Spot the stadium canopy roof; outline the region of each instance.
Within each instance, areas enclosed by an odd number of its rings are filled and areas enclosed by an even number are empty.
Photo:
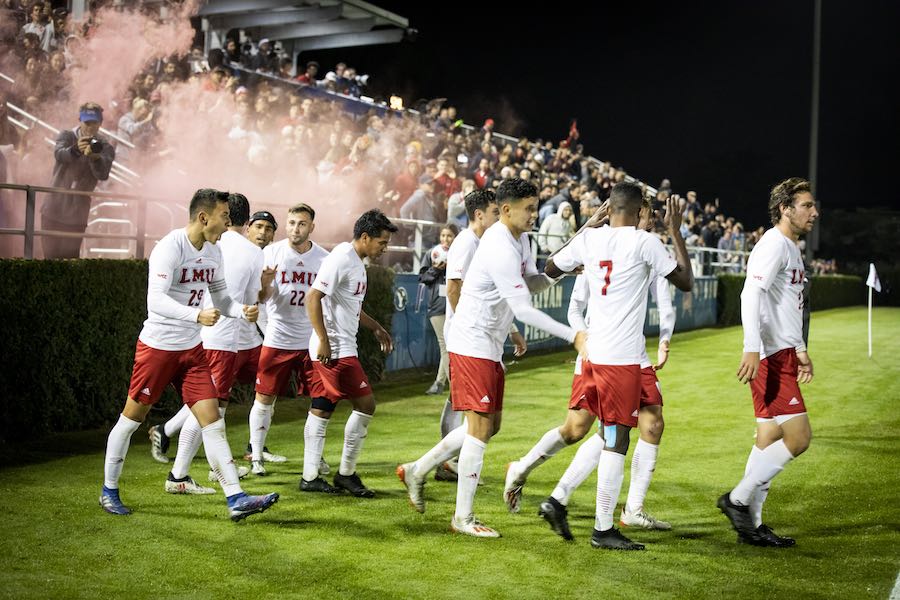
[[[210,0],[200,8],[199,14],[206,22],[207,48],[220,47],[224,42],[226,32],[233,29],[242,29],[250,32],[255,40],[266,38],[274,42],[280,41],[285,51],[297,54],[303,51],[394,43],[401,42],[409,27],[408,19],[362,0],[320,0],[316,2],[305,2],[301,0]]]

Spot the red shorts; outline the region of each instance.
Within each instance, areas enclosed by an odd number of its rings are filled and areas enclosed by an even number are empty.
[[[168,384],[173,384],[185,404],[191,406],[198,401],[217,398],[217,392],[212,380],[211,372],[201,343],[189,350],[175,351],[160,350],[150,347],[138,340],[136,347],[134,365],[128,393],[129,398],[146,405],[156,404]]]
[[[640,407],[651,406],[663,406],[663,399],[661,393],[661,388],[655,370],[651,367],[641,368],[641,392]]]
[[[590,369],[597,392],[599,412],[595,413],[605,426],[616,424],[633,428],[637,426],[639,409],[641,405],[642,375],[640,365],[602,365],[592,364]]]
[[[219,350],[204,350],[210,367],[213,381],[217,391],[217,398],[225,401],[229,400],[232,387],[235,381],[242,383],[251,383],[255,381],[257,365],[259,358],[259,346],[251,349],[234,352]]]
[[[373,394],[368,379],[357,356],[336,359],[327,367],[319,361],[311,361],[321,383],[323,394],[313,397],[323,397],[335,403],[343,399],[358,398]]]
[[[798,373],[798,362],[794,348],[787,348],[779,351],[763,359],[760,364],[757,376],[750,384],[756,418],[774,418],[778,416],[805,413],[806,409],[797,379]]]
[[[591,372],[591,363],[579,356],[576,361],[575,373],[573,377],[571,394],[569,405],[569,410],[587,410],[596,416],[598,414],[597,397],[596,389]]]
[[[455,354],[449,352],[450,387],[452,406],[455,411],[463,411],[470,410],[481,413],[498,413],[502,411],[505,377],[502,363],[486,359],[478,358]]]
[[[322,397],[326,395],[319,375],[313,365],[308,350],[291,351],[262,346],[259,358],[256,376],[256,391],[265,395],[287,395],[288,386],[291,374],[295,372],[298,394],[313,398]]]

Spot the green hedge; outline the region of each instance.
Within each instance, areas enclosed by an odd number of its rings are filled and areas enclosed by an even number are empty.
[[[821,276],[811,276],[811,289],[810,293],[811,311],[861,304],[865,304],[866,294],[864,280],[858,276],[838,275],[825,275]],[[717,324],[724,326],[741,324],[740,309],[740,296],[744,281],[744,275],[732,274],[719,274],[718,279],[717,304]]]
[[[91,260],[35,261],[2,259],[0,263],[0,303],[6,313],[0,323],[0,358],[4,374],[0,381],[0,443],[49,433],[98,427],[115,419],[123,406],[133,363],[134,347],[146,313],[147,262],[126,260]],[[391,330],[393,271],[380,267],[369,267],[369,288],[364,307],[367,312]],[[371,333],[367,331],[360,336],[360,354],[363,365],[372,380],[377,381],[383,377],[385,359]],[[160,403],[175,407],[178,401],[171,389]]]

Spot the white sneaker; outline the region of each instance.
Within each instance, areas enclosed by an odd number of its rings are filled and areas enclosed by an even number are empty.
[[[216,490],[212,488],[200,486],[192,478],[188,476],[184,480],[178,481],[172,479],[170,474],[165,483],[165,491],[172,494],[199,495],[204,495],[215,494]]]
[[[416,464],[412,462],[399,465],[396,470],[396,474],[407,489],[410,503],[418,513],[425,513],[424,487],[425,483],[424,478],[416,477],[414,473]]]
[[[240,465],[235,465],[239,479],[243,479],[250,473],[250,469],[248,467]],[[208,481],[215,483],[219,483],[219,479],[217,475],[214,470],[209,470],[208,477]]]
[[[319,475],[329,475],[331,472],[330,465],[326,462],[324,458],[320,458],[319,469]]]
[[[620,522],[622,526],[638,527],[650,530],[671,530],[671,524],[657,519],[642,508],[634,513],[628,513],[624,507],[623,508],[620,517]]]
[[[264,461],[257,461],[255,460],[251,462],[250,472],[257,476],[266,476],[267,472],[264,466]]]
[[[518,461],[513,461],[507,465],[507,470],[503,495],[504,495],[504,501],[510,513],[519,513],[523,489],[525,481],[521,479],[518,474]]]
[[[501,537],[498,531],[486,526],[472,515],[470,515],[464,519],[458,519],[455,515],[451,521],[451,530],[457,533],[478,537],[487,538],[497,538]]]
[[[287,462],[287,457],[282,455],[274,454],[264,450],[262,455],[265,462],[280,463]]]

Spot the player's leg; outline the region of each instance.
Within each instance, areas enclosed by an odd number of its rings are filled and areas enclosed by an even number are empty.
[[[644,509],[644,501],[655,470],[659,446],[664,428],[662,404],[650,404],[641,407],[638,420],[639,438],[633,451],[629,489],[626,501],[620,516],[620,523],[624,526],[641,527],[646,529],[671,530],[671,524],[657,519]]]
[[[440,354],[440,361],[435,380],[425,393],[428,395],[438,395],[443,393],[448,378],[449,366],[449,359],[444,336],[444,331],[445,315],[441,314],[430,317],[429,320],[437,338]]]
[[[260,352],[257,374],[256,395],[249,416],[251,470],[255,475],[262,476],[266,474],[264,454],[267,434],[271,426],[275,403],[279,393],[286,389],[292,371],[301,372],[303,352],[284,350],[263,346]]]
[[[346,490],[356,497],[365,498],[374,497],[374,492],[363,484],[357,472],[356,466],[366,438],[369,424],[377,406],[367,378],[358,357],[344,357],[328,367],[322,367],[320,362],[314,362],[324,390],[330,400],[346,399],[351,402],[353,408],[344,429],[344,440],[339,470],[334,479],[334,487]]]
[[[332,401],[325,397],[323,391],[312,397],[310,407],[304,428],[304,448],[303,471],[299,485],[300,491],[331,493],[340,493],[339,489],[335,488],[321,476],[327,473],[322,472],[323,457],[327,428],[336,405]]]
[[[581,445],[551,495],[540,505],[539,513],[551,526],[555,533],[567,540],[573,539],[567,520],[567,506],[571,495],[591,473],[597,470],[605,442],[599,432],[594,435],[590,435]]]
[[[138,403],[129,396],[117,422],[108,435],[104,464],[104,481],[100,498],[100,506],[109,513],[119,515],[131,514],[131,510],[122,503],[119,494],[119,482],[124,462],[130,443],[131,437],[145,419],[152,405]]]
[[[782,430],[773,419],[757,419],[756,441],[752,446],[745,468],[745,476],[750,472],[764,449],[782,438]],[[751,496],[749,506],[753,524],[757,529],[762,523],[762,509],[769,492],[771,482],[767,482],[757,488]]]
[[[402,464],[398,466],[396,472],[399,479],[406,485],[409,495],[410,504],[419,512],[425,512],[425,504],[423,494],[425,479],[433,469],[439,468],[452,458],[458,456],[468,433],[468,423],[464,422],[446,435],[433,447],[416,461]]]
[[[182,405],[181,409],[172,417],[163,424],[150,427],[148,432],[150,440],[150,445],[151,455],[157,462],[168,463],[169,459],[166,455],[171,442],[170,438],[175,436],[181,429],[190,414],[190,409],[186,405]]]
[[[451,522],[451,528],[457,532],[478,537],[499,537],[499,533],[483,524],[475,517],[473,508],[475,495],[483,466],[484,452],[489,439],[499,430],[501,412],[487,413],[466,410],[467,433],[459,455],[459,474],[455,514]]]

